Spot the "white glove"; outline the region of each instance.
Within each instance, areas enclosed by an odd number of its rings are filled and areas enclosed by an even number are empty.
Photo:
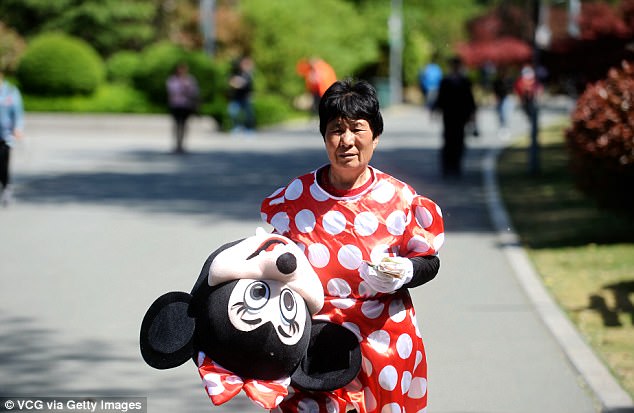
[[[412,263],[409,259],[402,257],[384,257],[379,264],[372,264],[366,261],[362,261],[359,271],[361,278],[373,289],[378,292],[387,293],[395,291],[399,289],[413,278],[413,267]]]

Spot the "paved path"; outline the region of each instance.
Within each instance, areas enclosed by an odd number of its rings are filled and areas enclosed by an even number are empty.
[[[165,291],[190,289],[208,253],[225,242],[251,235],[259,223],[259,200],[295,176],[326,161],[316,122],[302,122],[280,129],[270,129],[250,137],[216,133],[210,121],[195,119],[188,141],[189,155],[171,156],[168,119],[163,116],[75,116],[30,114],[27,119],[28,138],[14,150],[16,203],[0,212],[0,395],[95,396],[148,396],[149,412],[261,412],[241,396],[223,407],[211,408],[194,367],[188,364],[169,371],[152,370],[139,358],[138,327],[149,304]],[[597,411],[598,404],[536,312],[514,274],[489,217],[481,172],[483,156],[492,148],[501,146],[492,112],[484,109],[479,116],[482,137],[470,139],[464,180],[453,182],[441,182],[438,171],[439,124],[417,107],[399,107],[385,111],[386,129],[372,164],[404,180],[439,203],[443,209],[447,231],[440,275],[431,283],[413,292],[430,364],[430,413],[588,413]],[[516,134],[528,127],[519,113],[515,113],[513,122]],[[563,113],[549,110],[545,121]]]

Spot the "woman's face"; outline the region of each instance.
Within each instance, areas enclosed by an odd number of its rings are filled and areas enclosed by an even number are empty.
[[[379,136],[373,137],[373,132],[367,120],[360,119],[356,120],[352,119],[338,118],[330,121],[327,125],[324,138],[328,156],[333,170],[340,171],[343,169],[356,169],[360,173],[364,171],[370,161],[376,146],[379,140]]]

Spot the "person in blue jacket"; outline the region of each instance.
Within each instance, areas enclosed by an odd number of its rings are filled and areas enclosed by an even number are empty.
[[[443,73],[441,67],[436,62],[435,56],[428,64],[419,71],[419,86],[423,95],[424,101],[424,105],[431,110],[435,103],[442,78],[443,78]]]
[[[12,200],[12,189],[10,183],[10,150],[15,140],[23,137],[24,113],[22,98],[18,88],[4,80],[4,73],[0,67],[0,183],[1,187],[0,202],[4,207]]]

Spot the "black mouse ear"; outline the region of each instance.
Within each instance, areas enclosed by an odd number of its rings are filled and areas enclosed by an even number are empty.
[[[158,298],[150,307],[146,313],[142,322],[140,336],[140,347],[143,358],[150,366],[159,369],[166,369],[176,367],[184,363],[191,358],[194,352],[193,347],[193,341],[195,326],[195,320],[187,315],[191,295],[184,292],[169,292]]]
[[[357,376],[361,365],[361,353],[357,336],[346,328],[336,324],[320,320],[313,320],[310,342],[306,355],[291,378],[293,384],[306,390],[315,391],[331,391],[345,386]]]

